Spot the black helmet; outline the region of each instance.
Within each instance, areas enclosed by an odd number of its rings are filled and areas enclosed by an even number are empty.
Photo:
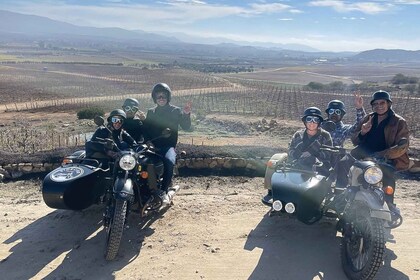
[[[154,86],[152,90],[152,98],[155,103],[156,103],[156,94],[160,92],[164,92],[167,96],[167,101],[170,102],[171,98],[171,90],[169,86],[165,83],[159,83],[155,85]]]
[[[139,101],[137,99],[133,98],[128,98],[126,99],[125,100],[123,106],[123,108],[127,106],[136,106],[138,109],[139,105]]]
[[[389,101],[391,104],[392,102],[392,101],[389,93],[385,91],[381,90],[379,90],[372,95],[372,99],[370,103],[372,106],[372,104],[375,100],[379,100],[381,99]]]
[[[321,122],[323,121],[322,113],[321,112],[319,108],[315,107],[309,107],[305,109],[304,114],[302,118],[302,121],[305,121],[305,118],[308,116],[315,116],[319,117]]]
[[[111,111],[107,119],[108,122],[110,122],[112,117],[117,116],[121,117],[124,121],[126,118],[126,114],[123,110],[119,109],[114,109],[116,110]]]
[[[328,114],[329,109],[338,109],[342,111],[342,115],[344,115],[346,112],[344,103],[340,100],[332,100],[328,103],[326,111],[325,109],[325,112]]]

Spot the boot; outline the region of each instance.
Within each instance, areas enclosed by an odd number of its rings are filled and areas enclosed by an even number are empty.
[[[267,194],[261,199],[262,203],[266,205],[271,206],[273,202],[272,191],[270,190],[268,190]]]

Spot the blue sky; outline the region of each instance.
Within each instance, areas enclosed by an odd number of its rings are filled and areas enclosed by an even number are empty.
[[[239,41],[302,44],[324,51],[360,51],[377,48],[394,49],[420,50],[420,0],[377,0],[355,1],[323,0],[302,1],[280,0],[244,0],[238,1],[200,0],[172,0],[150,1],[124,0],[90,1],[86,0],[41,0],[37,1],[15,0],[0,0],[0,9],[42,16],[78,25],[100,27],[118,27],[131,30],[139,29],[149,32],[181,32],[191,35],[206,37],[223,37]]]

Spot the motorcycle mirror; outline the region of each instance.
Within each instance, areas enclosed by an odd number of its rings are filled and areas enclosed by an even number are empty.
[[[102,116],[95,116],[94,118],[94,122],[97,126],[101,126],[104,125],[105,122]]]
[[[336,129],[336,125],[335,122],[328,120],[327,120],[322,123],[322,128],[329,132],[331,132],[335,130]]]
[[[162,132],[162,137],[166,138],[170,137],[171,133],[171,129],[169,128],[165,128]]]

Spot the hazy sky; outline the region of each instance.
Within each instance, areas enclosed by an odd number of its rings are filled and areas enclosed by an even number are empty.
[[[244,0],[230,1],[208,0],[168,0],[154,1],[120,0],[95,1],[83,0],[41,0],[37,1],[15,0],[0,0],[0,9],[43,16],[77,25],[100,27],[119,27],[130,30],[139,29],[150,32],[179,32],[206,37],[224,37],[232,40],[304,44],[324,51],[359,51],[377,48],[420,50],[420,0],[373,0],[359,1],[315,0],[311,1],[303,0],[294,1],[288,0]]]

